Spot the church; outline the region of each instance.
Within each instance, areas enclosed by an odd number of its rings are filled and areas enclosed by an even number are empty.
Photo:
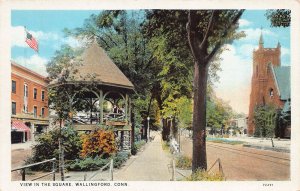
[[[264,45],[263,35],[261,34],[259,41],[259,45],[257,50],[253,50],[253,69],[251,85],[250,103],[249,107],[248,124],[248,136],[253,136],[255,132],[254,114],[254,110],[256,106],[261,105],[275,105],[281,115],[279,116],[290,116],[290,112],[291,108],[290,103],[291,98],[290,91],[291,93],[290,78],[290,66],[281,66],[281,46],[279,41],[276,48],[265,48]],[[275,134],[276,137],[290,138],[290,119],[287,123],[285,119],[285,122],[277,122]]]

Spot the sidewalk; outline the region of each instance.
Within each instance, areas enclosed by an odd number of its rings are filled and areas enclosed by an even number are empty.
[[[17,143],[11,144],[11,151],[19,150],[23,150],[32,149],[32,146],[37,142],[32,141],[28,141],[24,143]]]
[[[121,181],[169,181],[171,178],[171,174],[168,169],[168,165],[170,164],[171,159],[165,151],[163,151],[161,143],[161,135],[157,132],[151,132],[155,137],[153,141],[147,144],[145,150],[141,152],[136,156],[132,156],[131,159],[126,162],[125,166],[120,169],[114,172],[114,180]]]
[[[267,139],[265,138],[249,137],[230,137],[229,140],[238,141],[242,141],[246,143],[242,144],[246,147],[250,147],[260,149],[277,151],[278,152],[290,152],[290,147],[291,143],[290,139],[281,139],[279,140],[275,138],[273,139],[274,147],[272,147],[272,143],[270,138]]]

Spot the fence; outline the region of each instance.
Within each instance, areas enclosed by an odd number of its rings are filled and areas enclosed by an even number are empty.
[[[186,177],[186,176],[176,169],[175,162],[175,161],[173,158],[171,166],[172,170],[172,176],[171,181],[176,181],[176,173],[182,176],[182,177]],[[207,172],[210,172],[214,166],[218,163],[218,168],[219,172],[224,178],[226,181],[225,173],[224,175],[223,169],[220,158],[218,158],[209,169]]]
[[[218,163],[218,166],[219,172],[225,179],[225,174],[224,174],[221,162],[220,158],[218,158],[209,169],[208,171],[209,173],[211,169]]]
[[[93,179],[91,178],[93,178],[98,174],[102,172],[109,166],[109,177],[110,181],[113,181],[113,159],[111,159],[110,162],[109,162],[104,166],[100,169],[98,170],[88,178],[87,179],[87,174],[84,175],[84,181],[88,181],[87,180],[89,181]]]
[[[182,176],[182,177],[186,177],[186,176],[176,169],[175,162],[175,161],[173,158],[171,165],[169,165],[169,169],[170,167],[172,171],[171,174],[172,174],[171,181],[176,181],[176,174],[178,174]]]
[[[25,181],[26,179],[26,168],[28,168],[38,165],[50,162],[52,162],[52,171],[48,173],[33,179],[31,181],[37,180],[50,175],[52,174],[53,176],[53,181],[55,181],[56,164],[56,162],[55,164],[56,158],[52,158],[54,159],[49,159],[44,161],[31,164],[21,167],[16,168],[11,170],[11,172],[12,172],[16,171],[21,170],[22,177],[22,181]]]

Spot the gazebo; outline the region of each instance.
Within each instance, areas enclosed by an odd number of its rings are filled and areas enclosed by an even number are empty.
[[[75,111],[72,117],[72,127],[78,131],[92,131],[98,128],[102,125],[113,127],[117,139],[121,143],[118,145],[121,150],[126,150],[131,148],[131,125],[130,121],[131,109],[130,107],[131,103],[130,94],[134,93],[134,86],[122,72],[113,62],[102,48],[98,44],[97,42],[92,43],[85,49],[80,57],[80,63],[75,63],[69,70],[69,76],[63,84],[74,88],[74,91],[66,92],[69,98],[70,108],[76,108],[77,101],[85,102],[85,112],[79,111]],[[49,88],[53,88],[60,85],[57,80],[49,84]],[[110,110],[104,107],[105,102],[108,104],[105,106],[111,106]],[[87,115],[79,115],[79,113],[84,113]],[[73,111],[77,109],[70,109]]]

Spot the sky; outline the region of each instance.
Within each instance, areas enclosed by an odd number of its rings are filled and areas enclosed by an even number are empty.
[[[239,21],[239,30],[246,32],[246,37],[235,41],[231,44],[226,46],[227,50],[222,53],[221,58],[222,58],[221,65],[222,70],[218,74],[220,78],[219,82],[215,83],[215,91],[218,97],[229,103],[235,111],[239,112],[248,113],[251,86],[252,66],[252,50],[258,47],[259,34],[263,33],[264,46],[270,48],[275,48],[280,41],[281,46],[281,61],[282,65],[290,65],[290,28],[274,28],[270,27],[270,22],[266,19],[264,10],[246,10]],[[13,10],[11,16],[11,36],[12,42],[11,55],[11,59],[17,63],[46,76],[46,64],[54,55],[56,50],[59,50],[62,44],[68,44],[73,47],[77,47],[82,46],[80,42],[73,38],[64,36],[63,29],[66,28],[71,29],[82,26],[85,20],[92,14],[97,14],[101,11],[88,11],[62,10],[58,11],[48,10],[36,11],[38,10]],[[25,43],[25,33],[24,26],[37,40],[39,44],[39,53],[37,53]]]

